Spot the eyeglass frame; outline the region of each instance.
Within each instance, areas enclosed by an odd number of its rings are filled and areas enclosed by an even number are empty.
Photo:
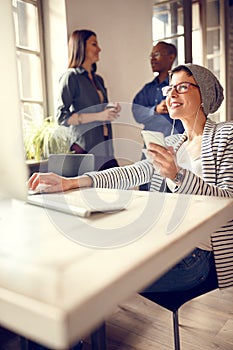
[[[167,56],[170,54],[166,53],[168,54],[163,54],[159,51],[154,52],[156,53],[151,53],[149,56],[150,59],[157,58],[159,58],[163,56]]]
[[[169,85],[162,88],[162,92],[163,96],[168,96],[169,92],[170,93],[174,88],[176,92],[178,94],[183,94],[188,93],[190,85],[191,86],[192,86],[196,87],[200,89],[199,85],[189,82],[181,82],[175,85]],[[178,86],[183,84],[187,84],[187,91],[183,92],[179,92],[177,89],[177,85]],[[169,87],[170,89],[165,94],[165,92]]]

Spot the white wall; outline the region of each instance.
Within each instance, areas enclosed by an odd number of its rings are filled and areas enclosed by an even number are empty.
[[[99,44],[102,50],[100,54],[100,61],[98,64],[98,73],[102,75],[108,90],[109,100],[114,101],[118,101],[122,103],[122,112],[117,124],[115,123],[113,127],[115,142],[115,150],[117,157],[121,158],[125,154],[126,162],[139,160],[141,156],[141,138],[140,133],[141,125],[137,124],[134,120],[131,113],[131,103],[135,95],[144,84],[153,79],[149,58],[152,45],[152,18],[153,0],[84,0],[66,0],[67,28],[69,34],[78,29],[90,29],[96,32]],[[129,152],[126,156],[126,150]]]
[[[152,43],[152,14],[153,0],[86,0],[66,0],[67,22],[68,33],[71,34],[76,29],[90,29],[96,32],[100,46],[102,49],[98,66],[98,72],[102,74],[106,82],[109,92],[109,98],[115,100],[126,102],[130,102],[140,87],[148,80],[152,79],[152,76],[149,59]]]

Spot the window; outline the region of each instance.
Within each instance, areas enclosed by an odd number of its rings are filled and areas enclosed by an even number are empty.
[[[178,55],[177,60],[174,64],[181,64],[185,62],[191,62],[203,65],[212,71],[220,80],[223,86],[226,86],[225,77],[224,43],[224,40],[220,39],[224,37],[224,16],[221,14],[224,13],[224,2],[219,0],[173,0],[171,1],[162,1],[154,5],[153,10],[153,20],[152,24],[153,32],[153,39],[154,43],[163,40],[173,43],[177,47]],[[225,101],[219,111],[212,116],[216,121],[225,120]]]
[[[206,51],[205,56],[206,54],[206,63],[207,67],[217,75],[220,80],[221,74],[220,70],[222,58],[222,50],[220,37],[221,33],[220,18],[220,5],[219,0],[208,0],[206,4]]]
[[[39,0],[12,0],[16,43],[17,62],[18,70],[20,94],[21,109],[24,121],[31,120],[41,120],[46,114],[45,83],[43,48],[42,42],[41,1]]]
[[[178,56],[175,65],[184,62],[184,35],[183,14],[183,10],[182,1],[166,1],[154,6],[153,13],[152,27],[153,33],[153,41],[155,45],[157,41],[162,40],[169,42],[173,44],[177,47]]]

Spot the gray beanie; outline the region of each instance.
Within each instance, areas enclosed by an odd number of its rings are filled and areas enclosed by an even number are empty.
[[[210,113],[216,112],[220,106],[224,98],[223,92],[223,88],[218,80],[212,72],[205,67],[190,63],[186,63],[188,64],[183,64],[178,66],[173,70],[176,70],[176,68],[184,66],[191,72],[194,78],[200,89],[200,92],[203,105],[203,109],[206,116]]]

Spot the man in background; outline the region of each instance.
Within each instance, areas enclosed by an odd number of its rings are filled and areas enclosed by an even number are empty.
[[[132,110],[134,118],[137,122],[144,125],[144,130],[159,131],[163,133],[165,137],[177,133],[181,133],[184,131],[182,123],[178,120],[174,122],[169,116],[166,104],[165,98],[162,93],[162,87],[169,85],[169,73],[177,56],[177,48],[172,44],[161,41],[156,44],[152,49],[151,56],[150,54],[151,65],[153,73],[158,73],[156,77],[150,82],[144,85],[144,86],[136,95],[133,101],[133,106]],[[148,185],[144,185],[139,188],[142,190],[148,190]],[[144,153],[141,159],[145,158]]]

